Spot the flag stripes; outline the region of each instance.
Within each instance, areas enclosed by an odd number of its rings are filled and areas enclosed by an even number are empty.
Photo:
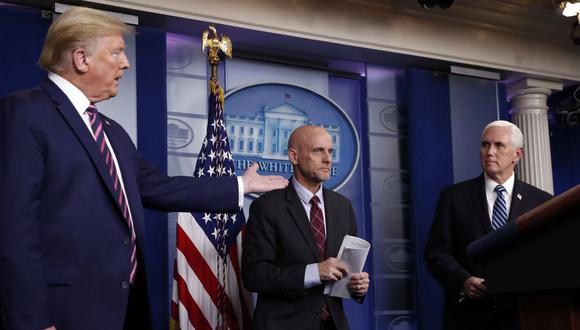
[[[206,281],[200,281],[200,285],[203,286],[209,297],[216,306],[218,305],[218,296],[220,289],[223,293],[224,289],[216,277],[215,270],[210,266],[193,243],[185,233],[182,228],[178,227],[177,232],[178,240],[177,238],[178,258],[185,258],[188,266],[198,278],[204,278]],[[224,308],[225,310],[220,311],[223,315],[224,311],[233,315],[234,311],[231,302],[226,295],[226,302]],[[185,255],[179,251],[188,251],[189,253]],[[237,329],[237,326],[232,329]]]

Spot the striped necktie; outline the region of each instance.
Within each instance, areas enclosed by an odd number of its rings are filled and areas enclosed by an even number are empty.
[[[325,256],[326,241],[325,228],[322,210],[320,209],[318,205],[320,201],[318,197],[314,194],[310,202],[312,205],[310,211],[310,221],[313,233],[315,237],[319,251],[321,259],[324,260]]]
[[[494,204],[492,216],[492,227],[494,231],[498,229],[507,223],[507,211],[505,198],[503,194],[507,190],[501,185],[497,185],[494,190],[497,194],[496,200]]]
[[[102,155],[112,181],[115,192],[115,198],[122,212],[125,221],[131,233],[131,261],[130,283],[133,283],[135,276],[137,267],[136,244],[136,239],[131,212],[129,211],[125,192],[122,185],[112,156],[112,152],[106,142],[106,138],[103,126],[103,122],[99,115],[96,107],[92,104],[85,110],[89,117],[91,130],[100,152]]]
[[[325,260],[326,250],[326,239],[324,219],[322,211],[318,205],[320,201],[318,196],[314,195],[310,201],[311,205],[310,214],[310,221],[313,233],[315,237],[318,248],[320,254],[321,260]],[[324,302],[320,314],[320,318],[325,321],[329,318],[329,314],[328,307]]]

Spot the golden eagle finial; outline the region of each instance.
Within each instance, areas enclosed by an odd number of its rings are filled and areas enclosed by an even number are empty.
[[[225,35],[221,34],[221,40],[217,37],[217,32],[214,26],[209,26],[209,30],[211,30],[212,34],[210,37],[210,31],[206,30],[202,33],[202,53],[206,54],[204,49],[209,48],[208,59],[211,65],[217,65],[219,62],[219,55],[222,54],[228,58],[232,58],[232,44],[230,39]]]

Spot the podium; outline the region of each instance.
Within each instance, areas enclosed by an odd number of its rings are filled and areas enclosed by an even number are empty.
[[[482,266],[483,272],[480,276],[484,278],[490,295],[514,294],[517,298],[522,330],[580,330],[580,185],[577,186],[520,216],[517,220],[471,243],[467,248],[467,255]]]

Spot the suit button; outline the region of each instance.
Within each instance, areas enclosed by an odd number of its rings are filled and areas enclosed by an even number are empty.
[[[126,281],[122,281],[121,284],[121,288],[125,289],[129,288],[129,283]]]
[[[124,245],[128,245],[130,242],[130,238],[128,237],[124,237],[126,238],[123,238],[122,242]]]

